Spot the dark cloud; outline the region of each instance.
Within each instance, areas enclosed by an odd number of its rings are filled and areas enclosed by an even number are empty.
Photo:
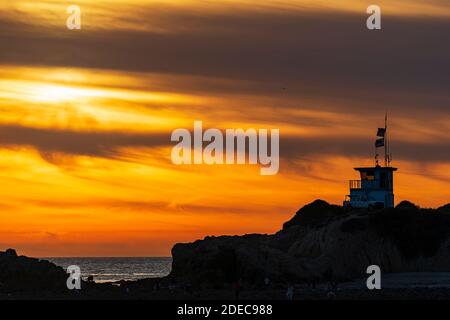
[[[450,20],[441,18],[405,18],[389,16],[383,17],[383,31],[368,31],[365,27],[366,14],[302,12],[274,11],[276,12],[238,12],[234,14],[203,15],[172,12],[166,14],[167,23],[173,22],[176,33],[155,33],[138,31],[102,30],[92,30],[84,29],[80,32],[58,31],[43,28],[32,31],[22,25],[1,21],[0,43],[8,44],[0,52],[0,63],[82,67],[201,76],[250,81],[245,85],[239,82],[235,85],[220,85],[206,81],[194,84],[205,90],[221,90],[227,93],[254,93],[310,101],[307,99],[320,99],[339,105],[341,109],[374,112],[368,109],[383,105],[402,112],[406,111],[448,113],[450,102],[448,90],[450,83],[450,44],[447,40],[450,35]],[[181,91],[183,87],[176,87],[173,91]]]
[[[369,158],[374,157],[374,140],[355,137],[336,136],[334,137],[310,137],[306,138],[292,137],[286,137],[281,139],[280,144],[280,154],[283,158],[292,159],[300,159],[305,158],[309,160],[314,160],[314,155],[320,162],[320,156],[327,155],[333,155]],[[391,145],[391,149],[394,159],[415,162],[429,163],[440,162],[450,162],[450,139],[431,142],[394,141]],[[381,158],[384,153],[380,150]]]
[[[1,125],[0,130],[0,146],[30,146],[36,148],[47,161],[51,162],[55,153],[63,153],[71,155],[85,155],[103,157],[120,157],[119,148],[125,147],[150,148],[176,145],[170,141],[170,133],[141,134],[137,133],[105,132],[86,132],[49,129],[42,129],[8,125]],[[351,157],[364,157],[369,158],[374,156],[373,140],[362,138],[341,135],[321,137],[297,137],[280,135],[280,157],[287,160],[303,160],[307,162],[331,155],[345,155]],[[394,141],[391,145],[395,159],[429,163],[440,162],[450,162],[450,139],[425,143],[421,142]],[[168,159],[171,154],[166,154]]]
[[[32,146],[48,157],[53,153],[63,153],[77,155],[84,155],[104,157],[112,157],[117,155],[117,149],[121,147],[152,147],[161,146],[170,143],[170,134],[165,134],[161,133],[155,134],[148,134],[109,132],[87,132],[50,129],[33,128],[11,125],[2,125],[0,128],[0,145],[5,146]]]

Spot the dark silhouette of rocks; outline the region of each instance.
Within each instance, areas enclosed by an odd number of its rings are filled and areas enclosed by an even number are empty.
[[[68,290],[66,283],[69,276],[64,269],[46,260],[39,259],[22,256],[18,256],[14,249],[8,249],[4,252],[0,252],[0,300],[5,299],[126,299],[131,297],[128,291],[123,287],[106,283],[98,283],[82,281],[82,290]],[[137,297],[142,299],[142,296]]]
[[[81,291],[69,291],[66,286],[67,275],[64,269],[44,260],[18,256],[15,250],[9,249],[0,253],[0,299],[199,299],[233,299],[232,288],[239,281],[245,289],[242,297],[265,299],[284,299],[286,283],[320,283],[337,282],[367,277],[366,268],[374,264],[380,266],[383,273],[410,272],[448,272],[450,268],[450,204],[436,209],[422,209],[409,202],[403,202],[395,208],[378,210],[350,210],[318,200],[299,210],[292,219],[284,224],[282,230],[272,235],[254,235],[210,237],[187,244],[177,244],[172,248],[173,265],[171,274],[166,278],[123,281],[113,284],[103,284],[83,281]],[[407,289],[383,289],[384,298],[406,299],[414,298],[450,298],[450,289],[442,288],[429,289],[419,288],[413,290]],[[378,299],[380,295],[374,295],[363,289],[349,289],[340,293],[342,299]],[[323,299],[327,296],[321,291],[303,289],[302,297],[306,299]],[[270,279],[271,290],[262,290],[266,278]]]
[[[4,252],[0,252],[0,292],[6,293],[13,292],[47,291],[60,292],[64,291],[66,287],[66,283],[67,275],[63,269],[45,260],[41,260],[17,255],[16,251],[12,249],[8,249]]]
[[[365,277],[367,267],[374,264],[380,266],[383,272],[414,272],[433,271],[446,272],[450,270],[450,213],[447,206],[437,209],[422,209],[409,202],[402,202],[397,208],[374,210],[357,209],[351,210],[329,204],[322,200],[317,200],[299,210],[294,217],[283,225],[283,229],[274,235],[257,235],[210,237],[190,244],[176,244],[172,250],[173,260],[173,268],[171,276],[179,281],[185,281],[199,285],[218,288],[226,284],[240,279],[248,285],[257,286],[263,283],[266,276],[276,283],[323,281],[337,280],[342,281]]]
[[[305,206],[298,211],[297,212],[294,217],[283,225],[283,231],[291,227],[296,225],[309,226],[315,226],[321,223],[325,223],[329,219],[342,214],[348,212],[348,210],[336,205],[329,205],[326,201],[322,200],[317,200],[312,203]]]
[[[411,202],[406,200],[403,201],[396,206],[397,209],[416,209],[419,207],[417,206]]]

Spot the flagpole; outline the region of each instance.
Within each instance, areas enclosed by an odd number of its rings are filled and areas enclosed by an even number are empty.
[[[388,155],[389,149],[388,142],[389,144],[388,133],[388,115],[386,111],[385,116],[385,144],[384,142],[385,148],[385,167],[387,167],[389,166],[389,162]]]

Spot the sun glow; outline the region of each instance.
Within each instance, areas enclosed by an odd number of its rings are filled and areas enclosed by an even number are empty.
[[[209,99],[192,95],[162,91],[156,86],[152,88],[152,83],[158,83],[155,75],[147,76],[141,73],[135,77],[124,74],[103,71],[95,72],[84,69],[36,68],[17,68],[5,66],[0,72],[0,99],[3,103],[3,108],[0,108],[0,123],[13,124],[43,128],[58,128],[65,129],[110,131],[112,130],[132,132],[152,132],[160,130],[167,131],[172,128],[181,126],[191,122],[191,117],[180,111],[176,108],[187,106],[194,109],[199,109],[203,105],[207,105]]]
[[[104,96],[100,91],[83,89],[58,85],[40,85],[34,87],[30,93],[30,96],[35,100],[39,102],[48,102],[57,103],[67,101],[71,101],[82,98],[95,97]]]

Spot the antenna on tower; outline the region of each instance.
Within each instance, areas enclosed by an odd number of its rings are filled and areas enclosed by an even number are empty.
[[[390,144],[388,128],[388,112],[386,112],[385,117],[385,166],[389,168],[392,160],[392,157],[390,151]]]

